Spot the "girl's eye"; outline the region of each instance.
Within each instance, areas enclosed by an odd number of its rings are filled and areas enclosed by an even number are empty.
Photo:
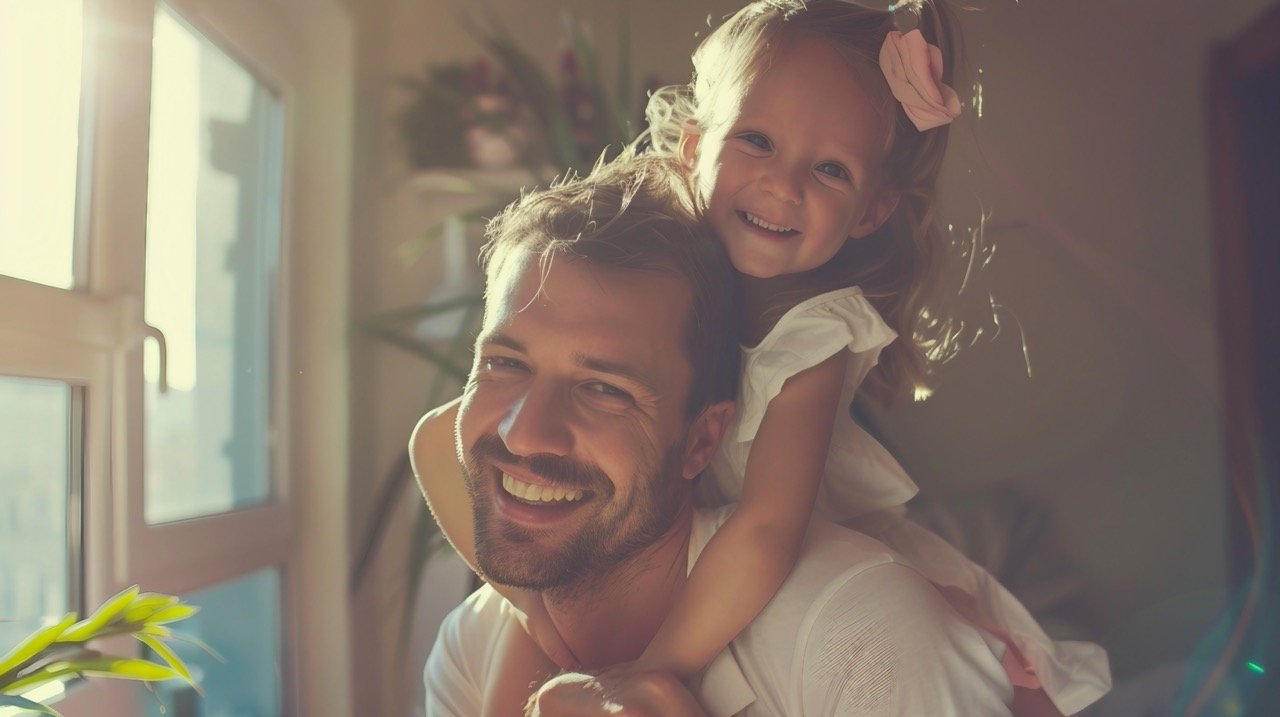
[[[771,149],[771,143],[768,138],[761,134],[753,132],[750,132],[739,135],[739,139],[761,150],[767,150]]]
[[[850,178],[850,174],[845,168],[838,164],[831,162],[824,162],[817,166],[817,171],[837,179],[848,181]]]

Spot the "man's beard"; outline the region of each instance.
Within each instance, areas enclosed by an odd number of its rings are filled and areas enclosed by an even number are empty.
[[[476,559],[481,576],[490,582],[539,591],[571,586],[590,578],[602,576],[644,548],[654,543],[672,527],[687,495],[680,471],[683,444],[670,447],[659,461],[652,457],[638,466],[631,493],[625,505],[613,505],[614,486],[605,473],[596,466],[549,454],[520,458],[510,453],[499,437],[491,433],[476,440],[464,462],[467,486],[473,504]],[[501,522],[492,504],[492,460],[512,465],[549,480],[557,486],[588,491],[595,510],[575,532],[547,549],[538,545],[538,530]]]

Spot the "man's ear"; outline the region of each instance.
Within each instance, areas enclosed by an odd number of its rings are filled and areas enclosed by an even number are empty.
[[[682,463],[682,478],[692,479],[699,475],[711,461],[734,414],[735,404],[731,400],[712,404],[703,410],[691,423],[688,429]]]
[[[892,216],[898,205],[902,195],[902,191],[886,187],[881,188],[875,200],[867,208],[860,222],[852,228],[849,234],[850,238],[859,239],[866,237],[878,229]]]
[[[686,119],[682,125],[677,148],[679,155],[687,167],[692,168],[696,165],[697,157],[697,150],[703,131],[693,119]]]

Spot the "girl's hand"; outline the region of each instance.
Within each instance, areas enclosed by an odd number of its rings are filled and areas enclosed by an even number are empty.
[[[539,593],[528,591],[521,591],[521,595],[511,602],[516,607],[521,627],[530,635],[550,660],[563,670],[581,670],[581,664],[559,633],[546,610]]]

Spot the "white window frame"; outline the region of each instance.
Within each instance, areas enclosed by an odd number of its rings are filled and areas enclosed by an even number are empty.
[[[142,343],[147,332],[143,319],[152,26],[158,0],[84,0],[85,49],[77,198],[75,289],[65,290],[0,275],[0,375],[60,380],[85,391],[83,426],[83,598],[87,609],[135,582],[152,591],[187,594],[270,567],[279,569],[281,589],[282,712],[287,715],[346,715],[351,713],[347,584],[346,303],[354,66],[352,28],[339,0],[167,0],[168,7],[278,92],[285,108],[285,167],[271,401],[279,436],[273,456],[271,501],[267,504],[194,520],[149,527],[144,518]],[[143,693],[133,685],[97,680],[72,690],[60,707],[66,714],[141,715]],[[115,643],[114,649],[133,650],[129,643]]]

